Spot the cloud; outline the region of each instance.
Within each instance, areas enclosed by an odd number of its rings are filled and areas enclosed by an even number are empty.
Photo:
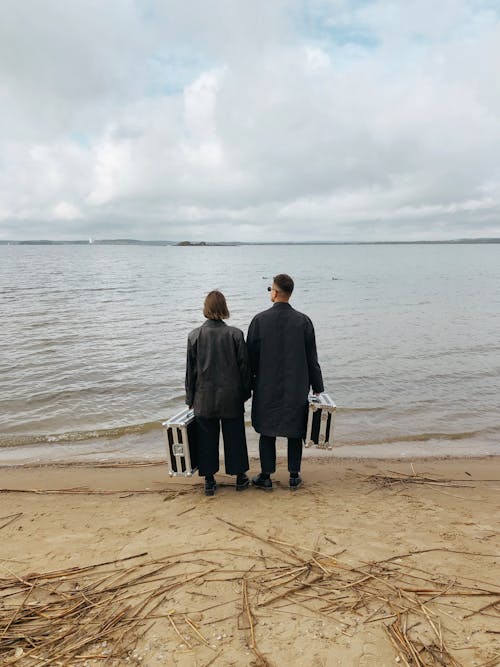
[[[471,237],[500,235],[500,90],[496,83],[500,56],[500,19],[492,4],[462,0],[434,5],[427,1],[412,2],[325,0],[249,3],[231,0],[172,2],[112,0],[108,3],[77,1],[63,4],[50,0],[29,5],[6,0],[0,10],[0,238],[64,238],[134,236],[142,238],[226,240],[368,240]]]
[[[70,202],[65,201],[61,201],[54,207],[53,212],[53,216],[55,220],[74,220],[82,218],[82,213],[78,210],[79,209]]]

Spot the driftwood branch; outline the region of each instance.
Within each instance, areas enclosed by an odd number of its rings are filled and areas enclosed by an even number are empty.
[[[259,616],[290,613],[333,622],[341,634],[379,625],[401,663],[410,667],[460,667],[454,632],[458,624],[474,623],[479,618],[485,646],[497,640],[500,602],[500,589],[491,582],[479,582],[450,571],[444,576],[423,566],[435,553],[446,552],[462,558],[479,557],[493,566],[498,555],[446,549],[438,547],[395,555],[379,561],[360,561],[353,565],[339,560],[339,551],[333,554],[319,550],[319,539],[311,546],[291,544],[220,519],[231,533],[237,533],[245,548],[209,548],[188,550],[153,559],[145,552],[133,556],[55,571],[7,573],[0,577],[0,663],[20,667],[39,667],[51,665],[83,665],[87,659],[95,664],[120,665],[155,624],[163,621],[171,642],[181,641],[195,655],[201,651],[216,651],[216,656],[204,654],[207,665],[216,664],[224,653],[224,644],[214,649],[202,628],[214,628],[219,622],[232,623],[247,641],[255,662],[263,667],[271,665],[266,654],[266,638],[257,632]],[[191,600],[192,609],[179,609],[177,592],[186,592],[184,600]],[[484,664],[494,664],[493,649],[480,657]],[[443,610],[452,602],[455,618]],[[222,589],[227,592],[222,600],[212,597]],[[9,515],[0,521],[15,520],[19,515]]]

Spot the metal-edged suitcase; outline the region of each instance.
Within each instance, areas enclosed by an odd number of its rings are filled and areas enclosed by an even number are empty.
[[[332,449],[334,442],[334,434],[333,436],[336,410],[336,405],[327,392],[318,394],[320,395],[309,394],[309,406],[306,435],[305,443],[305,447],[310,447],[314,446],[323,449]]]
[[[161,424],[166,427],[167,447],[167,452],[169,471],[169,476],[176,476],[191,477],[196,471],[198,466],[195,430],[195,419],[193,410],[186,408],[180,412]]]

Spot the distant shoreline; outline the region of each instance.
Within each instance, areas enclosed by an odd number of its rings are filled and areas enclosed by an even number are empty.
[[[480,244],[500,244],[500,238],[472,238],[470,239],[430,240],[408,241],[295,241],[273,242],[245,242],[231,241],[227,242],[193,241],[161,241],[126,239],[96,239],[90,243],[86,240],[0,240],[0,245],[92,245],[124,245],[147,246],[200,247],[224,246],[324,246],[337,245],[341,246],[350,245],[447,245]]]

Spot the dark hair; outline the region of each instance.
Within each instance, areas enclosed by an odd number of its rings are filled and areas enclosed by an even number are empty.
[[[279,274],[273,277],[273,282],[280,290],[288,295],[292,294],[294,287],[294,281],[289,275],[285,274]]]
[[[203,313],[206,318],[212,320],[222,320],[230,317],[225,297],[219,290],[213,290],[207,294],[204,303]]]

